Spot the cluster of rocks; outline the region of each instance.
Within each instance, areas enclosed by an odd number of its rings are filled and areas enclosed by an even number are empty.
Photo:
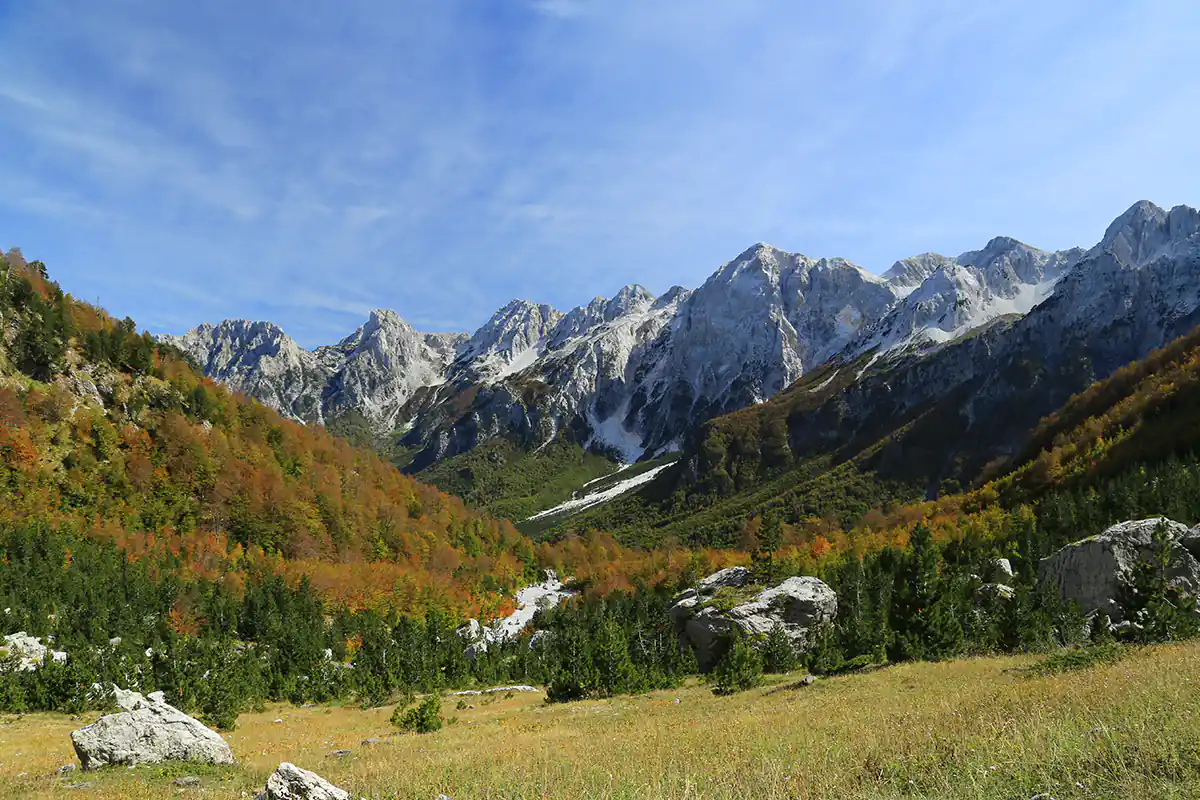
[[[465,642],[464,656],[472,661],[487,651],[489,646],[510,641],[519,637],[540,610],[549,610],[578,592],[567,589],[554,570],[546,569],[541,583],[522,588],[516,592],[516,610],[506,617],[494,621],[487,626],[474,619],[470,619],[456,631]],[[544,640],[546,632],[538,631],[531,640],[530,646],[535,647]]]
[[[540,691],[536,687],[528,685],[514,685],[508,686],[495,687],[481,690],[466,690],[451,692],[450,696],[477,696],[504,693],[527,693]]]
[[[28,635],[24,630],[3,637],[3,643],[0,647],[0,657],[16,657],[16,669],[20,671],[35,671],[48,659],[54,662],[65,662],[67,658],[67,652],[53,650],[44,643],[41,638]]]
[[[1167,534],[1166,583],[1192,598],[1200,598],[1200,525],[1192,528],[1162,517],[1121,522],[1096,535],[1063,547],[1040,562],[1037,577],[1037,587],[1076,605],[1090,620],[1106,615],[1117,634],[1137,630],[1140,621],[1131,618],[1124,605],[1134,590],[1135,566],[1154,555],[1154,534],[1161,527]],[[701,670],[711,668],[720,655],[723,639],[736,632],[752,637],[762,637],[778,626],[800,653],[810,647],[812,629],[835,619],[838,607],[836,594],[825,583],[813,577],[791,577],[774,587],[753,587],[751,571],[744,567],[731,567],[712,574],[675,597],[670,612],[680,638],[694,649]],[[1010,560],[996,557],[977,576],[977,599],[1005,602],[1015,597],[1015,574]]]
[[[234,758],[230,747],[219,734],[165,702],[161,691],[144,696],[138,692],[112,687],[112,695],[120,712],[104,716],[97,722],[72,732],[71,739],[84,771],[112,765],[130,766],[171,761],[216,765],[234,764]],[[314,773],[284,761],[267,780],[264,796],[269,800],[349,800],[350,794]],[[179,788],[197,788],[202,784],[199,778],[187,776],[173,782]],[[69,764],[58,772],[65,777],[75,769]]]
[[[679,635],[694,649],[700,669],[709,669],[719,657],[722,640],[736,631],[751,637],[765,636],[778,626],[800,653],[811,645],[811,630],[823,624],[832,622],[837,613],[837,596],[827,584],[814,577],[789,577],[777,586],[765,588],[732,604],[719,603],[722,588],[736,596],[737,591],[749,588],[752,577],[749,569],[739,566],[725,569],[711,575],[675,597],[670,613]]]
[[[1015,575],[1010,560],[1006,558],[995,558],[988,563],[985,574],[979,578],[983,583],[976,589],[976,598],[980,600],[991,598],[997,598],[1001,600],[1011,600],[1015,595],[1015,590],[1012,585]]]

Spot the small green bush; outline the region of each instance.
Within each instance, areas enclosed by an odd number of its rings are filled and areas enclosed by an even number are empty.
[[[753,688],[761,683],[763,671],[763,663],[761,653],[743,636],[738,636],[733,639],[725,655],[717,665],[713,673],[714,694],[727,695]]]
[[[431,733],[440,730],[444,723],[444,718],[440,715],[441,699],[438,695],[430,695],[417,706],[413,708],[405,709],[401,706],[397,706],[391,718],[391,722],[404,730],[417,733]]]

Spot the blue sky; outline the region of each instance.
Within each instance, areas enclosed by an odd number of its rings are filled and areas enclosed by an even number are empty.
[[[879,273],[898,258],[932,249],[955,255],[1002,233],[1048,249],[1090,244],[1134,200],[1200,206],[1200,2],[1080,0],[811,2],[752,0],[253,0],[180,3],[155,0],[0,1],[0,243],[44,260],[66,289],[160,333],[233,316],[275,320],[306,346],[335,341],[356,328],[371,307],[390,307],[423,330],[473,330],[509,298],[524,297],[566,309],[635,281],[659,293],[674,284],[696,286],[716,268],[759,239],[816,257],[841,255]]]

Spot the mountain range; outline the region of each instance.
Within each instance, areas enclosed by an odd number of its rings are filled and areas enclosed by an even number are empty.
[[[365,324],[339,344],[305,350],[273,323],[230,320],[166,339],[186,352],[210,375],[299,421],[322,424],[357,413],[380,435],[397,432],[414,472],[503,436],[532,451],[560,437],[627,463],[687,446],[703,422],[768,401],[823,364],[829,367],[825,396],[836,390],[839,426],[858,418],[865,436],[883,420],[909,417],[934,399],[944,401],[970,385],[970,400],[954,415],[980,421],[992,402],[1009,402],[1033,377],[1012,372],[1073,357],[1081,378],[1062,384],[1072,392],[1172,338],[1194,321],[1200,301],[1200,212],[1182,205],[1167,211],[1142,200],[1115,219],[1097,245],[1049,253],[1004,236],[956,257],[927,253],[898,261],[880,276],[841,258],[814,259],[759,243],[725,264],[693,291],[677,286],[658,297],[636,284],[564,313],[545,305],[514,299],[473,334],[420,334],[391,311],[374,310]],[[806,437],[822,439],[830,422],[828,409],[794,422],[789,444],[803,448]],[[1027,407],[1030,414],[1047,413],[1065,398],[1058,392]],[[1008,431],[987,434],[997,447],[1012,445]]]

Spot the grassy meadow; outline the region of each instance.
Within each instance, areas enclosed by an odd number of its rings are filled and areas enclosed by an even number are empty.
[[[906,664],[869,673],[824,679],[807,688],[797,685],[798,675],[777,677],[763,687],[730,697],[715,697],[702,683],[642,696],[547,706],[541,694],[463,698],[474,707],[457,709],[459,698],[445,697],[442,713],[458,720],[434,734],[397,734],[389,723],[390,709],[272,707],[240,717],[237,730],[226,735],[240,764],[219,770],[172,765],[53,775],[58,766],[75,762],[68,732],[95,718],[40,714],[0,718],[0,797],[231,798],[254,797],[278,762],[287,760],[318,773],[359,797],[383,798],[566,798],[1030,798],[1040,793],[1056,798],[1200,798],[1200,643],[1136,649],[1115,662],[1084,665],[1062,659],[1066,671],[1031,670],[1041,657],[1012,657]],[[184,774],[202,778],[201,789],[180,789],[171,782]],[[339,748],[353,751],[347,758],[330,755]],[[360,744],[368,736],[381,739],[377,745]]]

